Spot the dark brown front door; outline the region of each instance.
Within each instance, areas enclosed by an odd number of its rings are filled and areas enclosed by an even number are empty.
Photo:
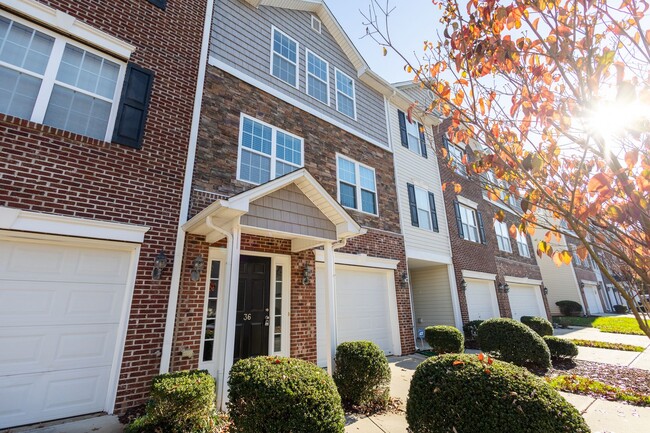
[[[271,259],[267,257],[246,256],[242,255],[240,261],[239,281],[235,337],[234,362],[244,358],[268,354],[269,340],[269,324],[270,316],[269,307],[271,264]]]

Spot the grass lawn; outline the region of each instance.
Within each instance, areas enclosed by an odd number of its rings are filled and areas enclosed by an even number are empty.
[[[650,395],[634,391],[627,390],[585,377],[573,375],[564,375],[545,379],[551,386],[557,390],[605,398],[609,400],[613,400],[624,401],[632,405],[645,406],[650,406]]]
[[[645,335],[639,327],[635,318],[627,317],[598,317],[594,316],[586,317],[579,317],[563,316],[561,317],[554,317],[554,322],[571,326],[594,327],[604,332],[639,335]]]
[[[598,341],[578,339],[570,339],[568,340],[579,346],[607,349],[638,352],[643,352],[645,349],[645,347],[633,345],[624,344],[620,343],[614,343]]]

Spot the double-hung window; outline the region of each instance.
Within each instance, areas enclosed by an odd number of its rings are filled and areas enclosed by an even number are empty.
[[[335,69],[336,87],[336,109],[340,112],[356,120],[355,85],[354,80],[344,73],[337,69]]]
[[[260,184],[293,171],[303,166],[303,139],[253,118],[242,114],[240,125],[240,135],[238,179],[252,183]]]
[[[435,231],[439,231],[434,195],[430,192],[409,183],[407,183],[407,188],[411,218],[411,223],[413,226],[422,228],[426,230]]]
[[[465,153],[462,149],[455,145],[449,142],[449,140],[444,136],[444,145],[448,152],[448,157],[450,161],[452,169],[458,174],[463,176],[467,176],[467,172],[463,163],[463,159],[465,155]]]
[[[288,36],[277,29],[273,27],[272,34],[272,49],[271,74],[281,80],[295,87],[298,87],[298,43]]]
[[[82,46],[68,38],[0,15],[0,112],[93,138],[110,141],[117,108],[118,99],[125,66],[97,51]]]
[[[366,213],[377,215],[377,198],[375,174],[374,170],[357,162],[339,155],[337,159],[338,184],[339,202],[346,207],[359,210]]]
[[[307,61],[306,65],[307,87],[307,93],[311,96],[329,106],[329,64],[321,58],[307,49],[306,54]]]
[[[411,150],[418,154],[422,153],[421,152],[420,135],[420,127],[419,123],[415,122],[406,122],[407,140],[409,150]]]
[[[530,257],[530,252],[527,240],[527,237],[525,233],[520,233],[522,232],[517,231],[517,239],[516,239],[519,252],[520,255],[524,257]]]
[[[454,201],[454,206],[457,222],[459,236],[463,239],[479,243],[486,244],[486,239],[482,216],[480,212],[473,208],[461,203],[458,201]]]
[[[507,252],[512,253],[512,249],[508,231],[507,223],[496,220],[494,222],[494,228],[496,235],[497,241],[499,248],[499,250]]]

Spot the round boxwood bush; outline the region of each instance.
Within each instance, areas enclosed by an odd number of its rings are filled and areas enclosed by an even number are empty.
[[[549,349],[552,359],[571,359],[578,355],[578,348],[576,344],[569,340],[557,337],[551,336],[544,336],[543,338]]]
[[[483,321],[484,320],[475,320],[467,322],[463,326],[463,330],[465,341],[465,347],[478,348],[478,344],[477,340],[478,336],[478,328]]]
[[[478,328],[478,340],[482,350],[491,354],[501,360],[521,366],[527,366],[543,368],[547,368],[551,366],[549,349],[543,339],[536,333],[526,326],[516,320],[504,318],[496,318],[484,321]]]
[[[627,306],[626,306],[618,304],[613,306],[614,312],[618,314],[624,314],[628,312],[628,310]]]
[[[550,321],[544,318],[535,316],[522,316],[520,320],[524,324],[530,328],[542,337],[547,336],[553,335],[553,327]]]
[[[555,303],[559,308],[562,315],[567,316],[578,315],[583,311],[582,305],[577,302],[569,300],[562,300]]]
[[[337,348],[335,358],[335,370],[333,377],[341,397],[343,404],[346,408],[356,407],[361,408],[371,407],[376,408],[381,408],[387,405],[389,398],[390,368],[384,352],[374,343],[369,341],[353,341],[340,344]]]
[[[194,370],[163,374],[153,378],[151,390],[151,396],[146,408],[145,415],[138,418],[125,428],[125,433],[179,433],[190,432],[203,433],[214,432],[217,423],[215,403],[215,380],[206,370]]]
[[[406,413],[408,423],[412,433],[445,433],[452,432],[463,433],[490,432],[529,433],[533,432],[556,433],[583,433],[591,431],[578,411],[545,382],[522,368],[504,362],[481,359],[475,355],[448,354],[428,359],[417,367],[410,385]]]
[[[464,340],[463,335],[459,330],[452,326],[439,325],[425,328],[425,340],[436,354],[455,353],[462,353],[464,350]]]
[[[318,432],[323,433],[343,433],[345,420],[340,398],[334,383],[324,370],[311,363],[297,359],[277,357],[254,357],[241,360],[233,365],[228,382],[229,390],[229,400],[227,406],[235,431],[241,433],[278,432],[282,431],[300,433]]]

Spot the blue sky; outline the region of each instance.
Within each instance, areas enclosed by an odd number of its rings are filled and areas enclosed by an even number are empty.
[[[365,28],[360,10],[367,11],[371,0],[324,0],[330,9],[371,68],[389,82],[405,81],[411,79],[413,75],[406,73],[403,69],[403,61],[394,53],[389,52],[387,56],[383,57],[381,48],[370,38],[362,38],[365,34]],[[440,28],[438,8],[433,6],[430,0],[389,0],[390,7],[396,7],[390,16],[389,27],[393,41],[400,51],[409,57],[415,56],[414,51],[421,56],[423,40],[437,40],[436,29]],[[386,0],[379,0],[381,4],[385,6]]]

